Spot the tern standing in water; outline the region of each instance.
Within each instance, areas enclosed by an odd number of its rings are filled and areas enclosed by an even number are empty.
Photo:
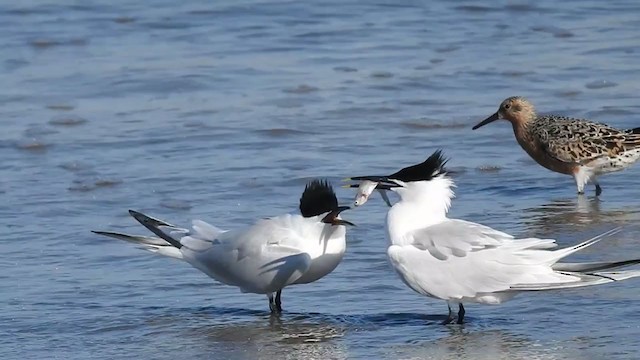
[[[185,261],[219,282],[239,288],[243,292],[267,294],[271,313],[281,313],[281,292],[286,286],[313,282],[332,272],[342,260],[346,249],[346,225],[354,225],[340,218],[340,213],[350,207],[339,205],[331,185],[327,181],[315,180],[307,184],[300,200],[299,206],[301,215],[288,214],[260,220],[253,225],[242,229],[225,231],[200,220],[193,220],[193,230],[182,229],[132,210],[128,211],[134,218],[158,237],[130,235],[113,232],[95,231],[95,233],[128,241],[140,245],[151,252]]]
[[[569,255],[591,245],[618,231],[613,230],[571,247],[553,250],[557,245],[555,240],[532,238],[516,239],[512,236],[483,225],[462,220],[450,219],[446,216],[454,194],[452,189],[454,185],[444,166],[446,161],[439,150],[422,163],[405,168],[388,176],[353,176],[351,180],[376,182],[378,190],[390,190],[399,194],[400,200],[392,206],[387,215],[387,227],[390,243],[387,254],[391,264],[405,284],[420,294],[446,301],[449,308],[449,315],[443,323],[448,324],[456,318],[453,309],[457,308],[457,323],[463,323],[465,314],[464,303],[499,304],[522,292],[571,288],[608,283],[640,276],[640,270],[610,271],[615,268],[640,263],[640,259],[586,263],[564,263],[559,261]]]
[[[473,127],[473,131],[501,118],[511,122],[517,142],[537,163],[552,171],[573,176],[575,180],[579,194],[583,194],[585,185],[590,181],[595,185],[597,197],[603,192],[596,178],[600,175],[625,169],[640,159],[640,127],[627,130],[619,130],[609,126],[585,120],[552,115],[538,117],[532,104],[522,97],[515,96],[504,99],[497,112]]]

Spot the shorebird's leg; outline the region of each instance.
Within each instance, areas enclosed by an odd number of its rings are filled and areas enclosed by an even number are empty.
[[[272,315],[273,314],[278,314],[281,312],[278,310],[278,306],[276,304],[273,293],[268,293],[267,295],[269,302],[269,307]]]
[[[277,291],[275,299],[275,303],[278,313],[282,312],[281,299],[282,289],[281,289]]]
[[[574,171],[573,175],[577,186],[578,194],[584,194],[584,188],[585,186],[588,182],[590,178],[590,173],[585,167],[581,166],[580,166]]]
[[[450,324],[454,319],[453,311],[452,311],[450,302],[447,302],[448,308],[448,317],[440,324],[445,325]]]
[[[593,184],[594,182],[595,188],[595,194],[596,196],[600,196],[602,192],[602,188],[600,187],[599,182],[598,182],[596,177],[594,176],[592,179]]]
[[[460,303],[459,306],[459,308],[457,320],[457,324],[463,324],[464,320],[465,312],[465,310],[462,303]]]

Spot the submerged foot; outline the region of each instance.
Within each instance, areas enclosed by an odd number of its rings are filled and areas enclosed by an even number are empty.
[[[281,309],[278,309],[278,308],[275,304],[270,302],[269,305],[270,310],[271,314],[272,314],[276,315],[281,313]]]
[[[452,323],[455,318],[456,317],[449,315],[446,319],[441,322],[441,325],[447,325],[451,323]]]
[[[596,184],[595,188],[596,190],[595,194],[596,196],[600,196],[602,192],[602,189],[599,184]]]
[[[449,303],[448,304],[448,315],[446,319],[440,324],[443,325],[447,325],[451,323],[455,319],[455,315],[454,317],[453,312]]]
[[[464,317],[466,312],[462,303],[457,304],[459,308],[456,316],[455,317],[454,313],[451,308],[450,304],[448,302],[448,306],[449,312],[447,318],[440,324],[445,325],[451,324],[456,318],[456,323],[459,324],[463,324],[464,322]]]
[[[274,296],[272,294],[269,294],[268,297],[269,304],[269,308],[271,312],[272,315],[278,315],[282,312],[282,308],[281,307],[276,301],[277,298],[279,302],[279,300],[277,296],[274,300]]]

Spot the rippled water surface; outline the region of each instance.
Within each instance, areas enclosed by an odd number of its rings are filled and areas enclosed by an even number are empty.
[[[521,296],[499,307],[468,305],[466,325],[440,327],[447,305],[415,294],[402,284],[387,264],[384,224],[385,207],[379,197],[344,216],[359,225],[348,233],[348,254],[336,271],[317,283],[287,288],[283,296],[286,313],[280,318],[270,318],[264,296],[245,294],[214,282],[186,264],[140,251],[130,244],[95,236],[91,228],[144,233],[125,211],[131,207],[182,225],[197,217],[227,228],[249,224],[252,219],[294,211],[306,180],[324,175],[336,183],[345,176],[389,172],[421,160],[437,148],[444,149],[456,174],[457,194],[451,214],[523,236],[555,237],[563,246],[623,224],[623,233],[581,253],[576,259],[626,258],[640,255],[638,167],[600,179],[604,192],[600,199],[576,196],[573,180],[538,167],[516,144],[509,125],[502,122],[472,132],[470,127],[495,111],[500,101],[509,95],[526,95],[542,112],[589,118],[623,128],[639,126],[640,3],[631,0],[611,1],[377,2],[143,1],[5,1],[0,4],[0,24],[3,42],[0,52],[0,154],[0,223],[4,231],[0,241],[0,358],[112,359],[116,358],[343,359],[348,358],[599,359],[635,359],[640,351],[640,284],[638,280],[581,290]],[[342,188],[337,192],[343,203],[351,201],[354,192]]]

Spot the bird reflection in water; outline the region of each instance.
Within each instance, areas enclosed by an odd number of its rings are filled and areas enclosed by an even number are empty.
[[[205,339],[208,344],[218,347],[233,349],[232,353],[228,353],[226,357],[254,359],[262,358],[277,359],[348,359],[348,350],[346,345],[341,339],[346,332],[346,328],[327,319],[323,319],[321,315],[317,316],[297,315],[283,315],[279,316],[267,315],[247,322],[233,323],[203,326],[193,330],[192,335]]]
[[[550,360],[572,358],[561,349],[550,346],[540,347],[525,336],[513,334],[502,330],[471,330],[464,327],[453,326],[444,329],[448,334],[439,339],[395,346],[387,349],[389,358],[416,359],[518,359],[539,359]]]
[[[522,221],[527,231],[535,232],[538,235],[547,234],[556,236],[559,232],[574,232],[577,230],[583,231],[593,228],[594,230],[601,225],[612,227],[628,224],[629,221],[636,220],[640,217],[638,210],[625,207],[608,210],[608,206],[598,198],[589,198],[585,196],[580,196],[573,198],[556,199],[546,204],[539,206],[523,209],[522,213]]]

